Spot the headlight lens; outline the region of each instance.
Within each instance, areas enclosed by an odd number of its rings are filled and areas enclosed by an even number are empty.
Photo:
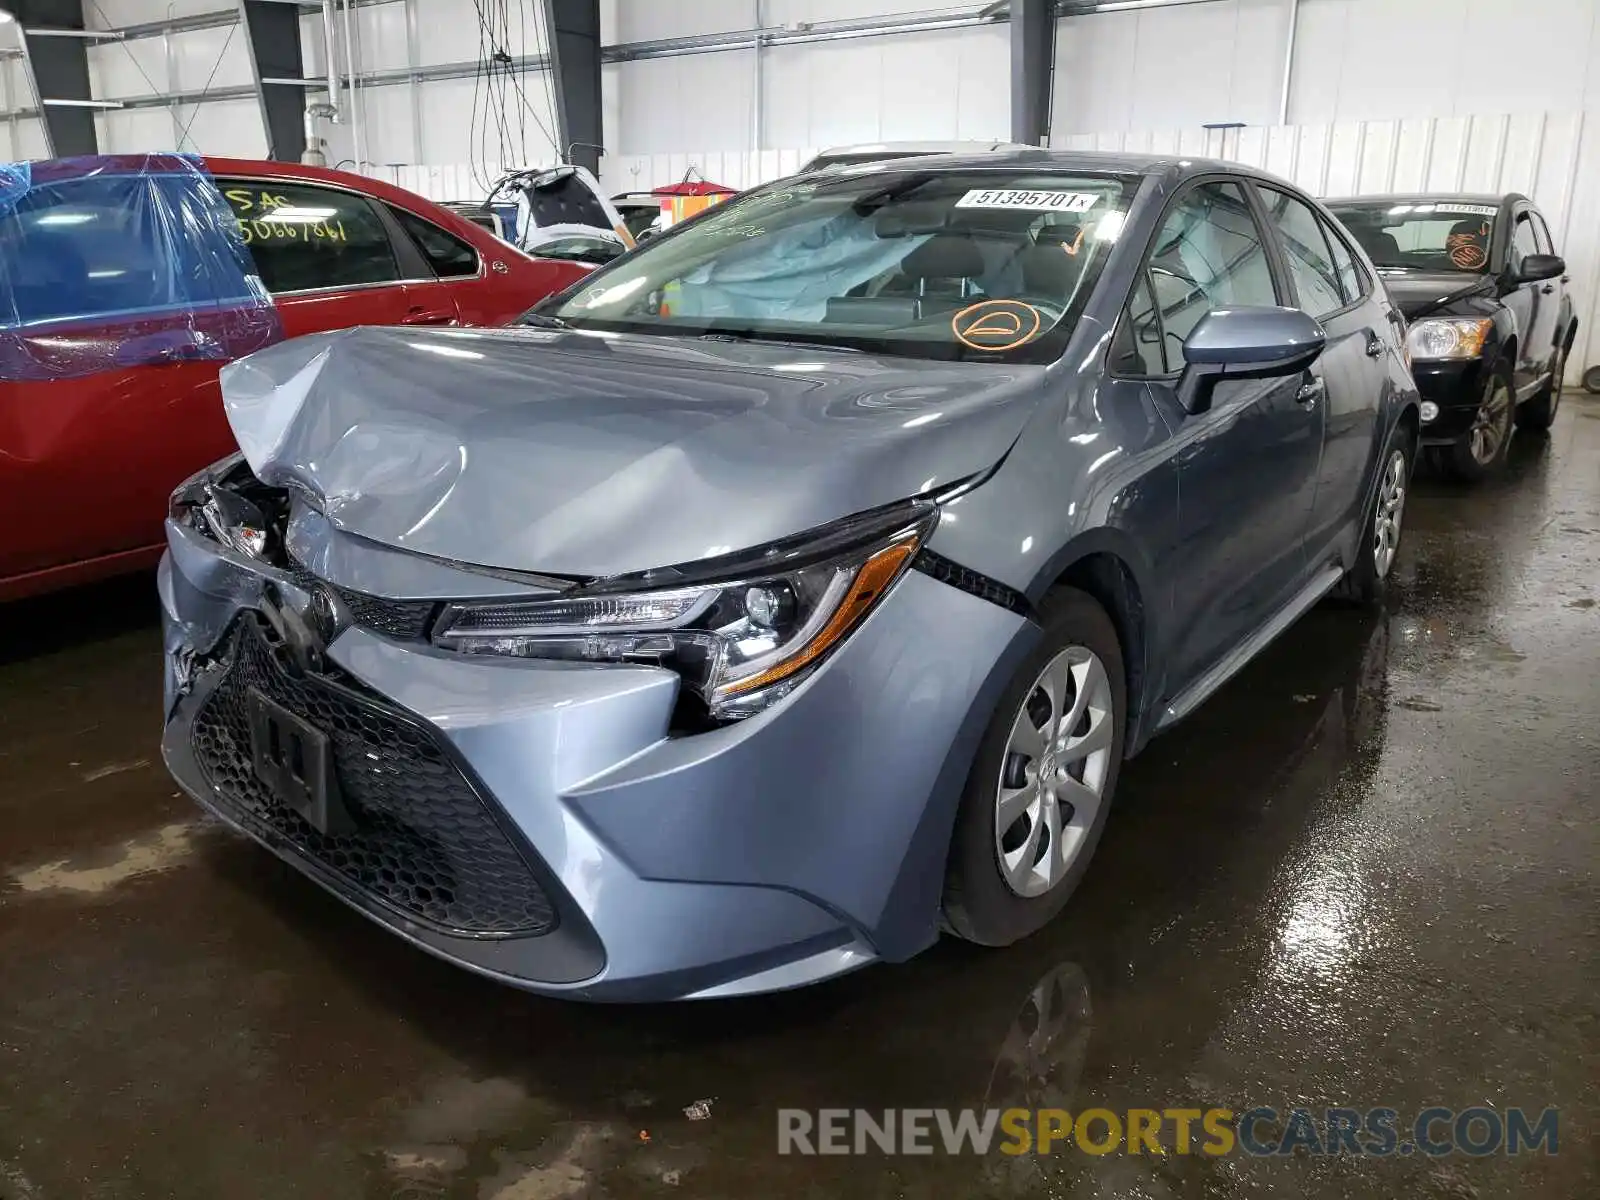
[[[1446,360],[1479,358],[1492,325],[1492,320],[1464,318],[1431,318],[1418,321],[1410,327],[1406,344],[1414,360]]]
[[[810,553],[804,545],[753,557],[757,563],[774,559],[793,566],[747,566],[722,579],[687,585],[619,591],[600,590],[532,602],[451,604],[439,618],[432,638],[437,646],[463,653],[600,662],[642,662],[674,668],[705,702],[713,718],[730,719],[753,715],[784,695],[852,631],[906,570],[937,519],[937,511],[925,506],[868,524],[865,540],[841,550],[830,531]],[[678,578],[690,573],[681,569],[663,573]]]

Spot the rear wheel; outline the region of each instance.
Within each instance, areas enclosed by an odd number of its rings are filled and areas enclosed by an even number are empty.
[[[1563,346],[1556,351],[1553,361],[1551,378],[1538,395],[1519,407],[1516,413],[1517,429],[1535,432],[1549,430],[1553,424],[1560,401],[1561,382],[1564,375],[1568,350]]]
[[[1466,434],[1440,451],[1440,464],[1448,475],[1465,482],[1478,482],[1498,472],[1504,466],[1512,434],[1515,405],[1511,370],[1509,364],[1499,363],[1487,370],[1473,424]]]
[[[1061,910],[1083,876],[1105,826],[1122,759],[1126,718],[1126,684],[1120,647],[1112,620],[1092,597],[1074,588],[1059,588],[1044,601],[1045,635],[1008,684],[979,748],[958,812],[945,888],[944,915],[949,928],[964,939],[986,945],[1006,945],[1038,930]]]
[[[1415,438],[1408,427],[1400,426],[1391,435],[1380,470],[1377,491],[1363,527],[1364,533],[1355,564],[1340,582],[1334,593],[1337,598],[1363,605],[1376,605],[1382,600],[1397,556],[1401,538],[1406,499],[1412,472]]]

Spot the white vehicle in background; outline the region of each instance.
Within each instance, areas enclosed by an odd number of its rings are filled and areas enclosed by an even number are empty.
[[[1037,148],[1016,143],[988,140],[910,141],[872,143],[837,147],[825,150],[816,155],[801,168],[801,174],[830,168],[863,164],[873,162],[941,154],[961,154]]]
[[[578,254],[567,252],[573,245],[599,243],[616,247],[616,253],[596,261],[605,261],[633,247],[634,239],[616,206],[606,197],[594,175],[586,169],[569,163],[553,167],[516,169],[501,176],[482,202],[454,202],[447,206],[531,255],[542,256],[544,249],[553,245],[561,252],[552,256],[579,259]]]

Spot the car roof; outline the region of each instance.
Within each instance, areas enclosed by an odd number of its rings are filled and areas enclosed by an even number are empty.
[[[1053,150],[1035,146],[1008,146],[989,151],[933,154],[911,160],[890,159],[882,165],[885,171],[988,169],[1106,172],[1169,177],[1176,179],[1214,172],[1222,172],[1247,176],[1282,186],[1294,186],[1269,173],[1242,163],[1194,157],[1083,150]]]
[[[1330,207],[1344,205],[1389,203],[1396,204],[1436,203],[1440,202],[1469,203],[1499,207],[1506,203],[1524,198],[1518,193],[1496,194],[1440,191],[1423,193],[1375,193],[1324,199],[1323,203]]]
[[[864,143],[831,147],[819,152],[815,157],[826,157],[848,155],[862,155],[880,152],[887,154],[919,153],[924,154],[956,153],[974,151],[992,151],[1013,148],[1029,148],[1017,143],[984,139],[977,140],[903,141]]]

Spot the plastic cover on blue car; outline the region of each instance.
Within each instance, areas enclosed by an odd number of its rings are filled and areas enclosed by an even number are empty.
[[[85,157],[0,165],[0,380],[35,381],[59,380],[154,364],[193,361],[224,363],[283,339],[281,321],[239,232],[236,216],[202,163],[192,155],[156,154]]]

